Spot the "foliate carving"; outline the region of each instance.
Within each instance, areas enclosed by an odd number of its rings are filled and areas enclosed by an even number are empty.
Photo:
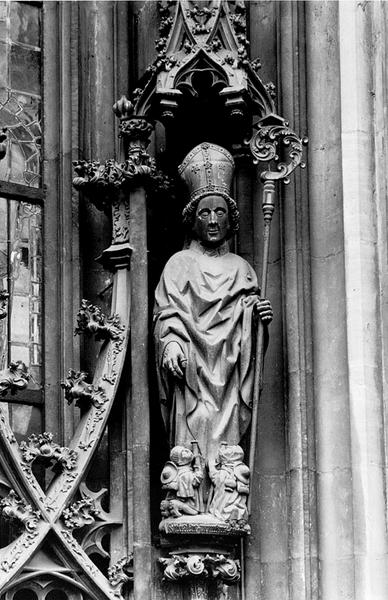
[[[273,98],[276,98],[276,87],[274,83],[273,82],[269,82],[265,84],[265,88],[270,96]]]
[[[32,546],[35,542],[38,535],[38,532],[35,530],[31,532],[24,532],[15,542],[12,546],[10,551],[8,551],[7,555],[7,559],[0,562],[0,568],[4,573],[8,573],[15,566],[22,556],[26,554],[26,550]]]
[[[0,370],[0,396],[4,396],[9,392],[14,395],[18,391],[26,388],[30,379],[28,369],[22,361],[10,362],[8,369]]]
[[[125,328],[120,323],[120,316],[115,315],[108,317],[103,313],[99,307],[94,305],[90,302],[82,298],[81,307],[77,315],[77,326],[75,330],[75,335],[83,333],[94,334],[96,340],[108,340],[106,339],[116,340],[121,337]]]
[[[4,290],[0,290],[0,320],[5,318],[7,316],[8,312],[8,303],[9,293]]]
[[[113,385],[116,381],[118,373],[117,369],[117,365],[118,359],[121,353],[124,341],[124,336],[120,336],[109,346],[106,361],[106,368],[102,377],[102,380],[112,384]]]
[[[171,581],[178,581],[184,579],[197,578],[218,579],[227,583],[232,583],[237,582],[240,578],[240,568],[239,561],[218,553],[208,553],[204,554],[196,553],[188,553],[186,554],[172,554],[171,557],[158,559],[164,568],[164,578]]]
[[[119,163],[109,159],[102,164],[98,161],[77,161],[73,162],[74,169],[77,175],[73,180],[73,184],[75,188],[86,193],[99,210],[103,210],[107,211],[118,197],[117,193],[119,189],[127,189],[136,181],[140,179],[151,183],[154,189],[165,189],[168,184],[168,180],[156,167],[155,160],[144,150],[137,148],[136,152],[132,153],[126,161]],[[123,121],[123,126],[128,121]]]
[[[132,567],[133,563],[133,554],[131,554],[122,558],[116,563],[108,569],[108,578],[111,585],[116,590],[120,593],[123,586],[127,583],[133,580],[133,571]]]
[[[187,11],[187,16],[191,18],[194,22],[191,30],[194,35],[201,35],[209,33],[211,31],[211,27],[209,25],[209,20],[216,15],[216,8],[212,6],[213,2],[212,0],[201,2],[189,0],[188,4],[190,7]]]
[[[168,69],[168,60],[166,56],[166,50],[168,38],[174,19],[170,11],[174,3],[163,0],[158,2],[158,6],[160,17],[159,34],[159,38],[155,40],[155,47],[157,54],[154,63],[147,68],[147,72],[151,74],[160,70]]]
[[[262,65],[260,58],[257,57],[257,58],[250,60],[249,64],[252,69],[252,70],[257,71],[261,69]]]
[[[65,397],[69,405],[76,399],[76,406],[82,406],[84,402],[93,404],[97,408],[101,408],[108,400],[106,393],[103,387],[87,383],[86,381],[88,374],[84,372],[77,372],[70,368],[67,378],[64,382],[61,382],[61,386],[65,391]]]
[[[10,490],[8,496],[0,500],[0,510],[3,517],[10,520],[17,520],[25,527],[26,531],[30,533],[35,532],[40,517],[40,513],[38,510],[34,510],[30,504],[28,504],[23,500],[19,498],[14,490]]]
[[[30,468],[33,462],[38,458],[43,458],[60,466],[65,471],[70,471],[76,468],[77,460],[77,452],[66,447],[62,447],[53,441],[53,434],[45,432],[39,435],[33,434],[29,437],[27,442],[23,440],[20,444],[20,449],[23,459],[24,465]]]
[[[122,173],[119,165],[114,160],[107,160],[102,166],[100,161],[91,161],[79,160],[72,163],[77,176],[73,181],[73,185],[77,188],[81,188],[86,184],[90,185],[97,184],[100,186],[110,186],[117,187],[120,185]]]
[[[89,496],[84,496],[82,499],[74,503],[67,508],[63,510],[62,516],[66,526],[70,530],[83,527],[90,524],[94,523],[96,517],[99,513],[99,509],[95,506],[94,499]]]
[[[304,168],[305,164],[302,161],[303,148],[308,142],[307,138],[300,138],[294,131],[290,129],[287,121],[276,115],[269,115],[258,122],[255,126],[256,130],[249,142],[251,152],[254,158],[254,163],[275,161],[276,166],[276,170],[269,170],[262,173],[261,176],[263,180],[278,180],[282,179],[285,183],[289,183],[289,175],[294,171],[297,166]],[[281,152],[285,152],[288,160],[281,160]]]
[[[96,440],[95,432],[98,426],[99,422],[103,420],[105,411],[104,406],[99,407],[94,410],[89,411],[85,425],[82,434],[78,443],[78,447],[86,453],[93,445]]]
[[[122,119],[120,125],[120,136],[125,138],[129,140],[142,140],[146,146],[149,142],[149,137],[151,136],[153,129],[153,125],[143,118],[136,118],[135,117],[128,119]]]

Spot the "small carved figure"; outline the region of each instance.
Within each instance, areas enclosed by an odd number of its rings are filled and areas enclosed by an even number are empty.
[[[210,469],[209,474],[214,487],[210,496],[208,508],[209,512],[219,519],[232,522],[238,526],[245,525],[248,519],[247,506],[247,499],[249,492],[249,483],[250,473],[249,468],[243,463],[244,453],[241,447],[237,445],[229,445],[226,443],[221,443],[216,461],[215,467]]]
[[[184,514],[189,515],[195,515],[202,512],[202,503],[200,495],[199,488],[203,478],[203,471],[199,455],[195,457],[192,451],[185,447],[181,446],[175,446],[170,453],[170,461],[166,462],[161,475],[162,489],[168,490],[166,499],[161,502],[161,513],[164,518],[171,517],[179,517]]]

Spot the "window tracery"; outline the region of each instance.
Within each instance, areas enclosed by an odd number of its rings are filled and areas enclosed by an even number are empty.
[[[0,125],[7,128],[7,151],[5,159],[0,163],[0,179],[33,187],[41,187],[41,101],[42,97],[41,82],[41,51],[40,32],[41,10],[39,6],[25,2],[14,2],[3,0],[0,4]]]

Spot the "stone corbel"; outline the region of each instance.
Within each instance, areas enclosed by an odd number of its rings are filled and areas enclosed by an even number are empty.
[[[164,569],[164,578],[173,582],[186,579],[193,579],[218,580],[227,583],[234,583],[240,580],[240,565],[238,560],[232,559],[229,555],[213,552],[188,552],[180,554],[172,554],[166,558],[160,558],[159,560]]]

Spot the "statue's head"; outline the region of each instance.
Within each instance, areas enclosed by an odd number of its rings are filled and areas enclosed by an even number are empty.
[[[207,244],[217,246],[236,232],[239,224],[239,214],[236,203],[229,194],[234,168],[234,162],[230,153],[222,147],[208,143],[202,143],[191,151],[186,157],[179,168],[180,175],[187,185],[190,192],[190,200],[183,212],[183,222],[192,235]]]
[[[176,446],[171,449],[170,455],[170,460],[178,466],[182,466],[191,463],[194,457],[194,456],[191,450],[183,446]]]
[[[225,442],[221,442],[218,453],[216,461],[219,465],[226,464],[233,464],[242,462],[244,458],[244,453],[242,448],[238,445],[230,445]]]

